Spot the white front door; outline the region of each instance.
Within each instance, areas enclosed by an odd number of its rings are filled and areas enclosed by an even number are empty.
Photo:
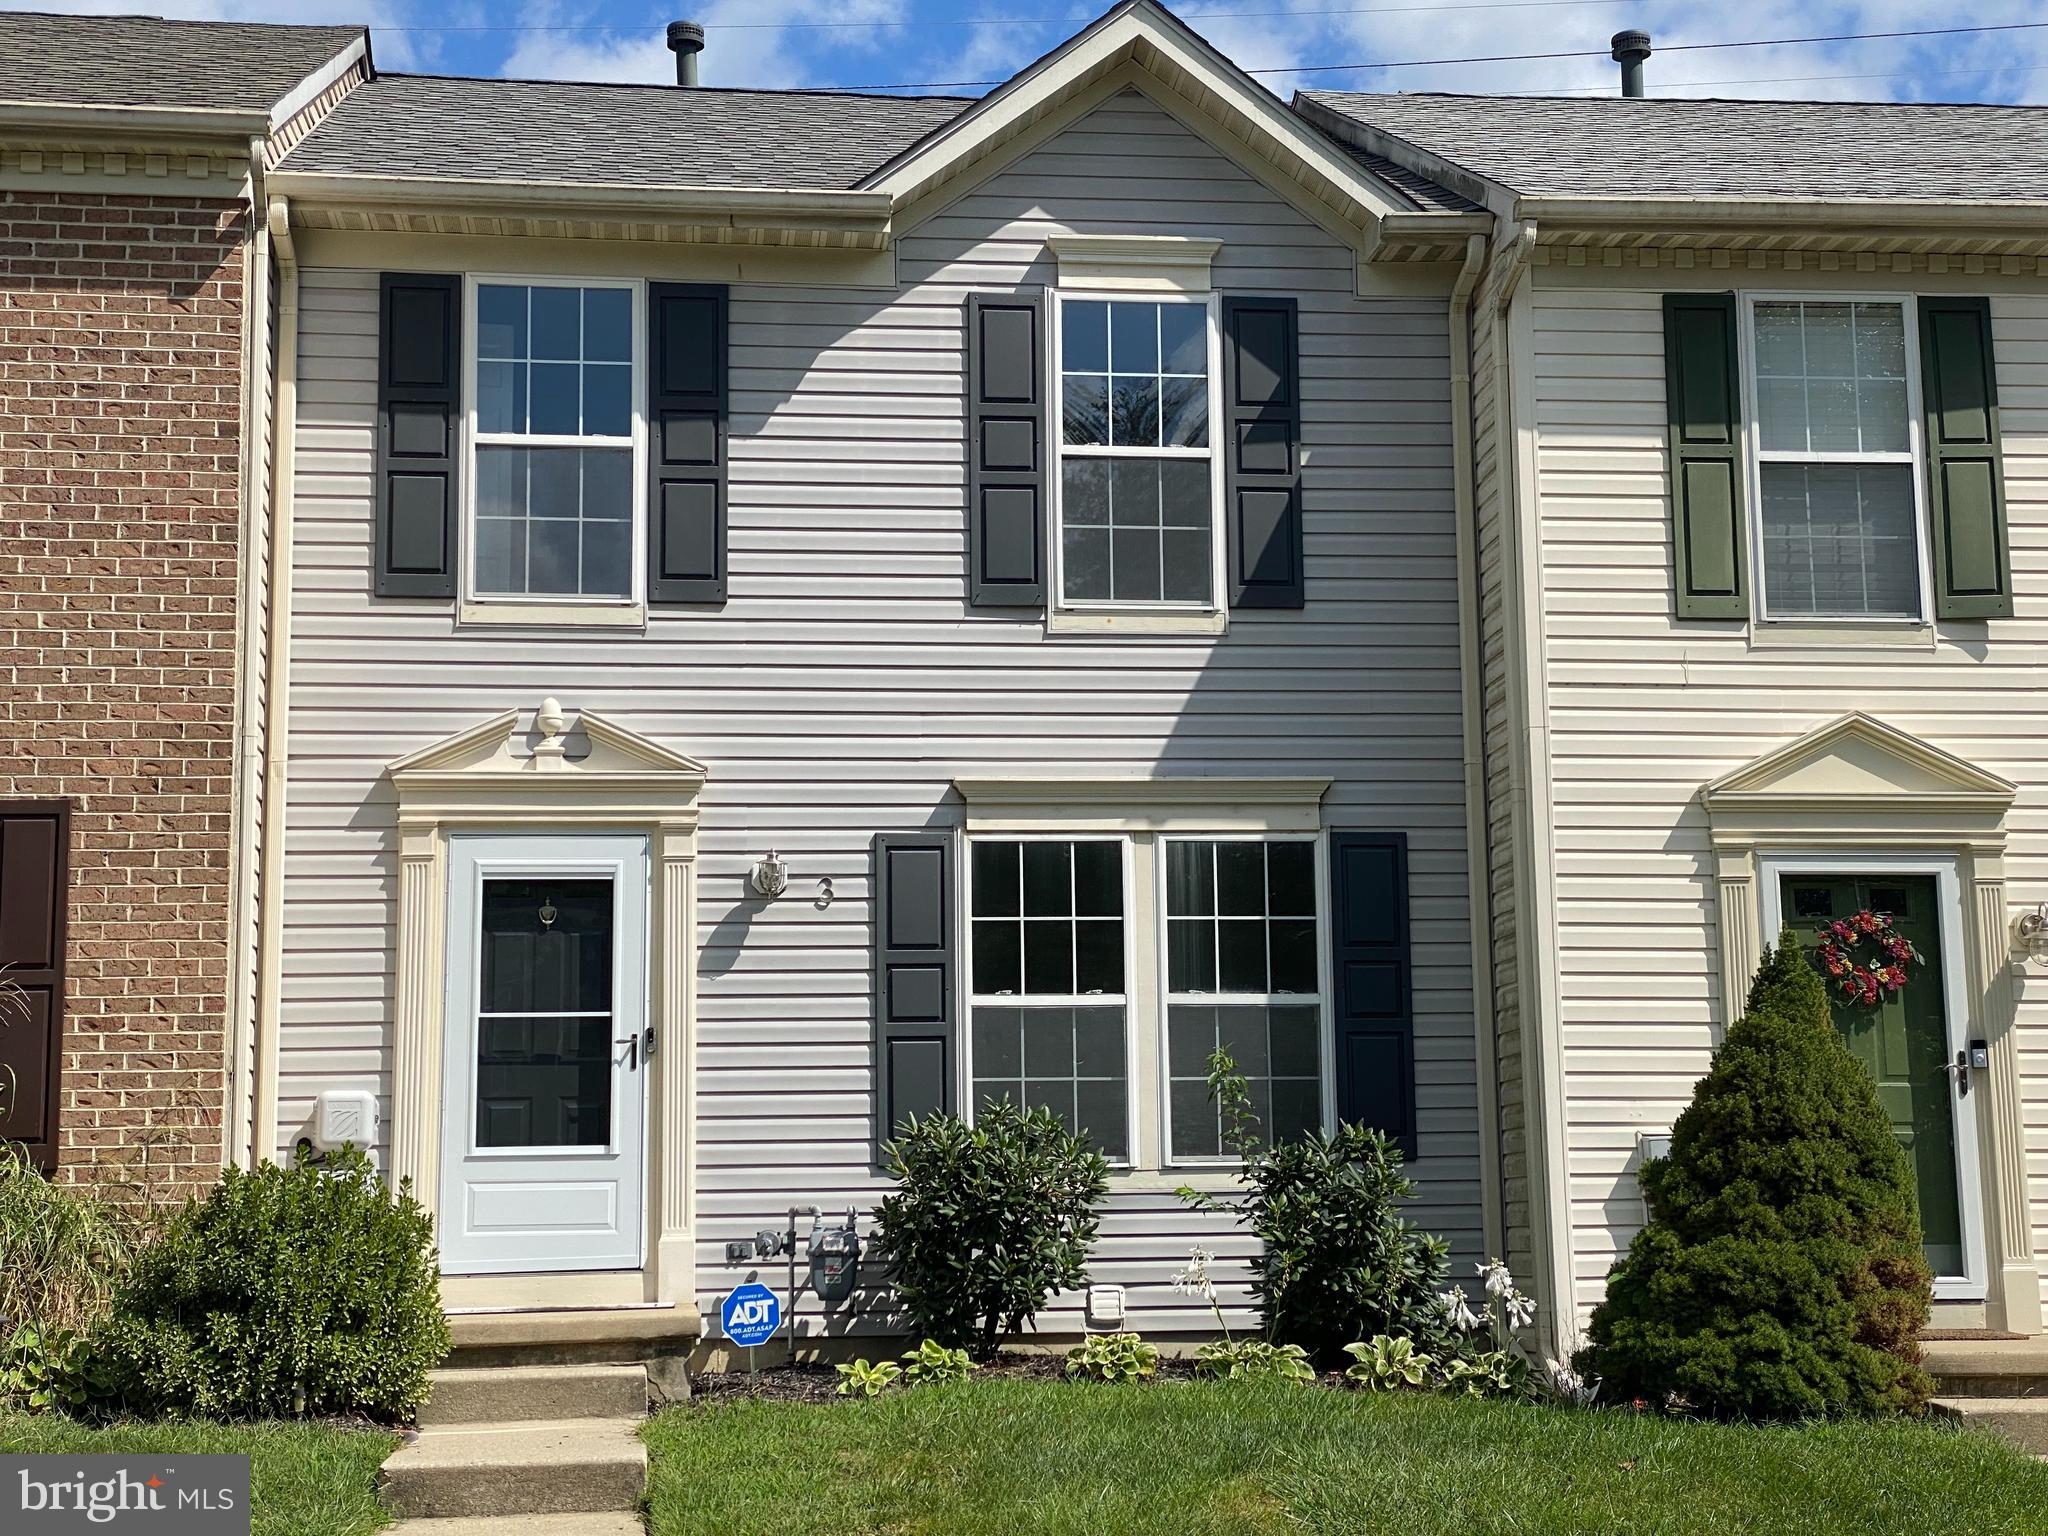
[[[444,1274],[639,1269],[643,1261],[649,851],[644,836],[460,836],[450,839],[440,1236]]]

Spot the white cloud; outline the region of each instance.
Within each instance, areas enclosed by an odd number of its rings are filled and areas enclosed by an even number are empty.
[[[367,25],[373,29],[373,54],[380,65],[393,68],[425,68],[440,51],[432,35],[391,30],[406,25],[413,17],[412,7],[403,0],[149,0],[146,5],[134,0],[0,0],[0,11],[27,11],[85,15],[133,15],[141,13],[173,20],[243,21],[316,25]]]
[[[706,28],[707,46],[699,60],[700,80],[706,86],[788,87],[836,83],[850,58],[865,62],[888,53],[909,14],[909,0],[787,0],[775,8],[778,23],[831,22],[864,24],[826,29],[763,23],[759,0],[712,0],[683,8]],[[659,83],[674,80],[674,58],[665,45],[665,23],[639,28],[619,27],[587,32],[579,29],[599,26],[593,7],[571,8],[556,0],[534,0],[519,16],[523,28],[576,27],[577,31],[525,30],[499,69],[502,74],[518,77]]]

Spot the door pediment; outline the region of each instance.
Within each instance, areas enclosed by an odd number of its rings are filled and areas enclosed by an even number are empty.
[[[1973,816],[2002,817],[2018,792],[2013,784],[1862,712],[1851,712],[1705,785],[1700,795],[1710,813],[1774,810],[1824,812],[1888,810],[1925,813],[1947,811]]]
[[[694,821],[696,797],[707,776],[703,764],[587,710],[572,720],[554,699],[546,699],[532,714],[530,727],[522,727],[523,712],[512,708],[392,763],[387,770],[399,794],[401,822],[526,821],[582,812],[590,819],[654,822]]]

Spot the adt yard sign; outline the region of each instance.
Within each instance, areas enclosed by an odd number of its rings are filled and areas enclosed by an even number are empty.
[[[720,1312],[723,1335],[731,1342],[742,1347],[752,1348],[770,1340],[780,1323],[780,1304],[776,1294],[763,1284],[750,1283],[733,1288],[725,1298]]]

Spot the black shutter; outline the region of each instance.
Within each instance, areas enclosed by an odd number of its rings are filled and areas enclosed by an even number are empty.
[[[1920,300],[1921,346],[1938,616],[1944,617],[2011,617],[2013,606],[1990,307],[1986,297],[1925,297]]]
[[[966,377],[969,604],[977,606],[1041,606],[1045,598],[1047,427],[1043,301],[1035,295],[976,295],[968,296],[966,308]]]
[[[871,893],[875,985],[877,1145],[890,1139],[906,1118],[954,1110],[954,917],[952,911],[952,841],[945,833],[878,834],[874,839]]]
[[[461,436],[460,352],[462,279],[458,276],[386,272],[380,281],[379,390],[374,591],[382,597],[451,597],[456,591],[455,558]]]
[[[1747,546],[1741,442],[1735,296],[1731,293],[1676,293],[1663,296],[1672,513],[1675,607],[1678,618],[1748,618],[1750,609],[1746,572]]]
[[[19,996],[0,995],[0,1140],[20,1145],[40,1170],[48,1171],[56,1165],[64,976],[69,804],[62,801],[0,802],[0,976],[20,988]]]
[[[1226,536],[1232,608],[1303,608],[1305,600],[1301,483],[1301,409],[1297,303],[1293,298],[1224,297],[1221,312],[1223,371]]]
[[[1416,1153],[1416,1105],[1406,837],[1399,833],[1332,831],[1330,853],[1335,991],[1336,1093],[1338,1120],[1373,1127],[1399,1142],[1407,1157]]]
[[[650,456],[648,597],[653,603],[722,603],[727,593],[728,291],[723,285],[655,283],[649,285],[649,410]]]

